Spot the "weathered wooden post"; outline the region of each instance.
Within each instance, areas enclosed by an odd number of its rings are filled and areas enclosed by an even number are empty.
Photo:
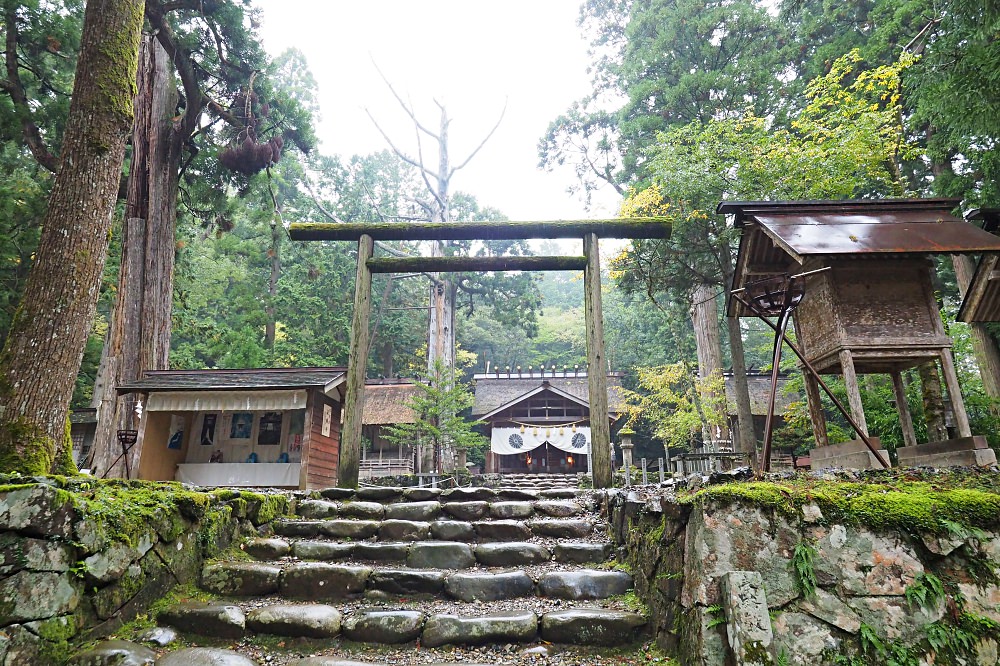
[[[589,233],[584,236],[583,245],[587,263],[584,271],[585,319],[588,362],[588,381],[590,405],[591,447],[593,458],[593,487],[598,488],[608,488],[613,486],[610,450],[610,427],[607,402],[607,383],[602,311],[599,243],[597,233]]]
[[[373,256],[374,242],[372,236],[364,234],[359,238],[355,298],[350,337],[350,352],[347,373],[347,388],[343,429],[341,435],[338,475],[338,487],[356,488],[358,484],[365,380],[370,337],[369,323],[371,306],[371,286],[372,274],[366,262]]]

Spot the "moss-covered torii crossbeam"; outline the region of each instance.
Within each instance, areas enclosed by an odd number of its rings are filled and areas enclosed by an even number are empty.
[[[290,238],[303,241],[357,241],[358,251],[355,300],[350,339],[350,351],[338,477],[338,486],[355,488],[358,483],[366,362],[370,339],[369,327],[372,273],[543,270],[584,270],[585,311],[588,363],[588,385],[590,398],[591,448],[594,487],[603,488],[612,486],[612,469],[604,343],[600,282],[599,238],[644,239],[669,237],[671,227],[668,218],[644,217],[592,220],[443,223],[295,223],[290,226]],[[582,238],[584,254],[580,257],[437,257],[373,258],[374,241],[489,240],[567,239]]]

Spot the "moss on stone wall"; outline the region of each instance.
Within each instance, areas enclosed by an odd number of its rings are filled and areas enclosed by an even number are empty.
[[[947,521],[975,528],[994,528],[1000,526],[1000,491],[997,487],[998,475],[981,473],[948,473],[930,477],[915,473],[897,473],[873,474],[871,480],[858,481],[822,480],[806,476],[771,482],[745,482],[721,484],[678,494],[679,503],[742,503],[775,511],[788,517],[797,516],[804,505],[813,504],[819,507],[827,521],[880,529],[902,529],[912,533],[942,534],[948,532]]]

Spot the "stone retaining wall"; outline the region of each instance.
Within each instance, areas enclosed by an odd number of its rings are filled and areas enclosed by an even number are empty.
[[[175,484],[139,482],[105,481],[84,478],[1,479],[0,492],[0,664],[61,663],[69,641],[105,636],[144,611],[177,584],[196,583],[205,559],[218,555],[241,535],[257,533],[257,527],[286,512],[288,500],[285,496],[225,491],[198,494]]]
[[[944,522],[951,532],[916,533],[901,529],[877,529],[829,519],[817,504],[789,502],[790,512],[744,498],[679,500],[673,490],[646,487],[629,491],[609,491],[603,502],[620,555],[632,569],[638,595],[648,604],[657,643],[677,655],[683,665],[776,664],[902,664],[963,663],[996,666],[1000,633],[1000,540],[995,524],[988,530]],[[936,651],[946,656],[936,661],[928,655]]]

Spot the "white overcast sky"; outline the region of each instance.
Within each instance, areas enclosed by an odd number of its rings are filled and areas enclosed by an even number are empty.
[[[399,147],[415,152],[414,129],[378,75],[373,60],[403,97],[411,100],[424,124],[436,129],[440,117],[432,100],[442,100],[451,116],[450,151],[453,164],[463,160],[494,125],[506,101],[507,110],[499,129],[474,159],[454,177],[452,188],[474,194],[482,204],[496,207],[515,220],[613,217],[619,198],[607,187],[587,213],[580,199],[565,192],[575,178],[570,168],[551,174],[538,168],[537,143],[551,121],[589,91],[587,45],[577,24],[581,0],[508,0],[502,3],[465,0],[255,0],[263,12],[261,34],[266,49],[274,55],[291,46],[303,50],[319,88],[321,114],[317,127],[323,154],[366,154],[389,147],[364,112],[367,107]]]

